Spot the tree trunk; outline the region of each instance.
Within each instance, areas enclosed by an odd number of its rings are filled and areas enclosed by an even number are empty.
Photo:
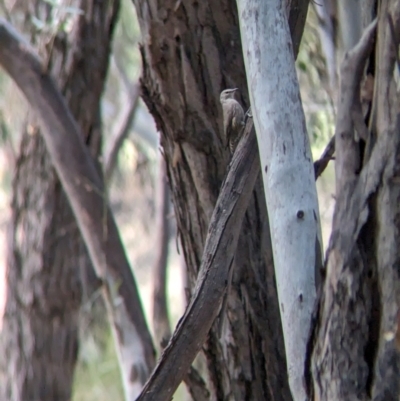
[[[322,245],[317,194],[310,146],[306,128],[290,39],[290,34],[284,4],[279,0],[238,0],[241,35],[250,93],[252,113],[256,130],[265,192],[270,220],[272,242],[276,279],[285,345],[290,387],[294,400],[303,401],[306,397],[303,376],[306,347],[311,317],[316,295],[316,284],[322,265]]]
[[[215,1],[195,3],[179,2],[161,7],[153,0],[134,0],[144,40],[141,49],[143,61],[142,95],[160,130],[177,222],[187,266],[190,290],[194,288],[210,220],[229,158],[228,151],[223,146],[222,112],[219,100],[220,91],[229,87],[240,87],[243,106],[249,106],[235,1]],[[282,334],[273,268],[269,229],[261,178],[259,176],[244,222],[235,257],[235,269],[228,299],[227,324],[221,340],[214,326],[203,349],[208,365],[208,387],[211,399],[238,400],[291,400],[287,377]],[[295,2],[297,13],[307,7],[307,2]],[[302,24],[296,25],[299,18],[294,18],[293,28],[302,34]]]
[[[55,173],[35,120],[28,122],[22,141],[13,184],[12,223],[7,281],[8,289],[3,328],[1,335],[0,365],[1,369],[0,396],[1,400],[70,400],[74,368],[76,363],[78,348],[78,319],[82,293],[81,277],[90,267],[88,255],[82,241],[66,197]],[[79,123],[85,136],[85,140],[94,156],[99,155],[101,140],[99,113],[99,103],[107,71],[111,37],[117,14],[119,2],[75,1],[73,5],[83,10],[84,15],[74,14],[65,16],[74,24],[70,34],[58,29],[53,35],[37,32],[30,22],[32,15],[43,21],[51,22],[51,8],[47,2],[38,0],[33,3],[19,2],[18,9],[25,14],[25,32],[32,32],[32,39],[48,57],[48,66],[63,91],[72,112]]]
[[[336,163],[337,197],[333,225],[333,231],[327,256],[327,274],[321,294],[310,341],[309,368],[309,393],[316,400],[398,400],[400,395],[400,359],[399,355],[400,323],[399,319],[400,291],[399,260],[399,203],[400,123],[398,115],[400,100],[396,83],[399,37],[400,5],[399,1],[380,1],[377,35],[374,25],[370,26],[358,45],[346,55],[341,68],[341,83],[336,132]],[[361,115],[360,94],[360,82],[367,60],[372,61],[375,82],[372,106],[365,119],[368,130]],[[365,140],[365,146],[359,146]]]

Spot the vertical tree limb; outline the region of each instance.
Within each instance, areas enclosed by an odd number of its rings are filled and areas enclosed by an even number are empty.
[[[252,110],[257,136],[266,199],[269,215],[276,279],[288,368],[289,382],[293,398],[302,401],[306,398],[303,382],[303,370],[308,331],[316,293],[315,285],[316,273],[322,264],[322,241],[321,237],[318,204],[311,153],[300,96],[292,49],[290,33],[283,2],[279,0],[237,0],[243,49]]]
[[[374,216],[376,220],[376,240],[377,286],[378,312],[375,325],[379,322],[379,329],[377,338],[374,344],[376,352],[372,361],[374,372],[371,388],[372,400],[400,398],[400,361],[399,344],[396,340],[399,336],[400,294],[399,258],[400,240],[399,234],[400,230],[400,183],[399,178],[400,156],[400,117],[399,72],[398,68],[400,28],[400,2],[384,0],[379,3],[378,26],[376,56],[378,63],[375,76],[374,101],[376,108],[376,124],[373,128],[376,135],[376,144],[374,148],[379,146],[382,141],[385,146],[381,154],[389,154],[389,161],[382,176],[382,181],[376,195],[376,207]],[[375,154],[373,149],[371,159]]]
[[[159,163],[158,183],[157,187],[156,220],[155,229],[157,237],[155,244],[155,248],[156,256],[153,273],[154,284],[153,285],[153,324],[155,340],[158,348],[163,349],[169,340],[171,333],[168,311],[168,305],[166,292],[167,280],[168,251],[169,235],[169,220],[168,216],[170,200],[169,189],[167,179],[165,161],[161,155]]]
[[[337,197],[333,221],[333,228],[327,258],[327,275],[323,286],[310,340],[308,358],[306,369],[311,375],[305,375],[309,378],[308,390],[310,397],[323,401],[334,400],[365,399],[371,397],[371,386],[374,375],[375,336],[379,329],[379,322],[374,314],[374,303],[379,296],[374,285],[376,266],[373,241],[375,220],[372,214],[374,207],[374,194],[381,183],[382,175],[388,160],[387,140],[382,141],[375,147],[369,160],[364,166],[360,166],[360,149],[356,134],[354,118],[359,112],[360,85],[366,60],[372,47],[376,26],[375,20],[368,28],[355,48],[346,54],[341,67],[341,80],[337,124],[335,135],[336,141],[336,161]]]
[[[332,92],[336,90],[337,78],[337,70],[335,40],[335,33],[332,18],[332,0],[320,0],[320,1],[312,3],[318,18],[318,27],[322,50],[325,56],[327,70],[329,79],[330,89]]]

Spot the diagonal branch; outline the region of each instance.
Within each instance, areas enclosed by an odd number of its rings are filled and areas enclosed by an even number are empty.
[[[244,136],[240,142],[234,156],[227,176],[222,186],[218,200],[212,216],[197,283],[192,299],[171,340],[164,352],[150,379],[145,386],[138,400],[145,401],[155,400],[153,395],[157,394],[157,400],[169,400],[188,371],[193,360],[200,350],[217,315],[226,287],[228,276],[228,269],[236,248],[240,232],[237,228],[241,226],[260,167],[257,151],[257,144],[252,121],[250,118],[246,126]]]
[[[138,292],[112,213],[106,204],[103,182],[97,170],[93,159],[83,141],[83,137],[78,126],[53,80],[46,71],[45,65],[27,41],[17,33],[13,27],[3,19],[0,19],[0,64],[17,84],[22,91],[39,118],[45,143],[61,182],[69,200],[98,276],[103,281],[103,291],[118,344],[125,389],[129,388],[128,397],[136,396],[138,388],[133,385],[132,376],[139,378],[139,383],[143,383],[154,365],[154,351],[150,334],[148,330]]]
[[[117,126],[115,130],[112,134],[104,154],[104,165],[105,179],[107,183],[110,182],[113,173],[116,165],[118,153],[124,141],[128,136],[133,123],[139,102],[140,92],[140,86],[137,82],[129,91],[129,100],[117,123]]]
[[[314,162],[314,167],[315,179],[317,180],[319,176],[323,173],[327,166],[329,162],[329,161],[333,159],[333,155],[335,151],[335,136],[332,136],[320,158]]]

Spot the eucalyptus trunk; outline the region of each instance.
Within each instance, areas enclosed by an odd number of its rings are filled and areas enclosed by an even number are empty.
[[[303,376],[306,348],[311,317],[316,295],[316,285],[322,265],[322,246],[319,213],[314,171],[310,147],[300,95],[293,54],[290,44],[290,33],[284,5],[280,0],[238,0],[241,34],[249,86],[254,124],[256,129],[265,194],[270,220],[273,253],[280,310],[284,336],[290,388],[295,401],[302,401],[306,398]]]

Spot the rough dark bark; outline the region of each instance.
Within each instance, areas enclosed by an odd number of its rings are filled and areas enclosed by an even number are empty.
[[[220,91],[228,87],[238,87],[241,91],[243,105],[248,106],[248,100],[235,1],[215,1],[195,3],[177,2],[161,5],[151,0],[134,0],[144,40],[141,48],[143,61],[142,95],[160,130],[178,226],[187,265],[190,290],[194,289],[210,220],[226,169],[229,156],[222,144],[222,112],[219,102]],[[216,328],[211,329],[203,349],[208,363],[208,387],[211,399],[252,400],[266,399],[285,400],[291,399],[287,381],[281,326],[274,279],[268,222],[261,179],[257,181],[243,224],[235,257],[237,268],[234,272],[232,286],[228,301],[228,327],[222,339],[218,337]],[[294,2],[297,8],[290,11],[292,33],[302,34],[302,25],[297,17],[307,9],[308,2]],[[299,35],[294,41],[299,44]]]
[[[400,356],[398,344],[394,341],[399,330],[398,321],[400,306],[400,276],[399,272],[400,226],[400,205],[399,201],[400,191],[399,178],[400,156],[400,124],[399,115],[400,99],[398,89],[398,76],[396,84],[395,70],[399,67],[398,51],[400,43],[400,1],[381,1],[378,28],[376,57],[378,65],[375,77],[376,86],[373,100],[377,106],[376,130],[378,141],[382,141],[385,146],[380,155],[379,143],[376,144],[376,156],[378,160],[387,153],[389,157],[389,161],[383,172],[376,196],[376,205],[372,209],[372,224],[376,221],[375,236],[376,252],[375,261],[376,265],[372,291],[372,305],[368,349],[367,360],[370,370],[368,385],[372,395],[372,400],[397,400],[400,396]]]
[[[23,136],[13,184],[12,221],[7,276],[7,299],[1,339],[0,362],[0,399],[12,401],[41,400],[70,400],[73,375],[78,349],[78,317],[82,293],[80,276],[89,266],[89,260],[67,200],[55,173],[36,121],[31,119]],[[48,67],[54,75],[82,129],[86,141],[94,157],[99,154],[101,140],[99,121],[99,102],[106,74],[112,33],[119,2],[75,1],[74,5],[85,10],[85,16],[74,18],[74,28],[70,34],[60,33],[52,38],[45,34],[38,33],[30,23],[29,14],[43,20],[47,20],[50,10],[49,4],[40,0],[33,2],[20,2],[18,6],[26,15],[25,32],[32,32],[32,38],[48,58]],[[44,47],[47,41],[53,44],[49,47]]]
[[[355,139],[355,128],[354,117],[358,109],[352,105],[360,90],[360,77],[368,55],[371,50],[375,26],[371,26],[361,45],[346,56],[342,64],[339,111],[335,137],[336,141],[336,174],[337,200],[333,224],[333,229],[327,262],[327,278],[323,286],[322,299],[326,306],[319,311],[318,324],[321,330],[316,333],[314,353],[313,376],[318,384],[315,388],[315,399],[347,399],[347,395],[358,396],[362,395],[357,390],[365,389],[368,371],[363,355],[368,339],[368,321],[371,317],[372,286],[367,278],[367,253],[371,251],[367,246],[362,228],[366,221],[365,216],[359,216],[377,183],[374,179],[372,188],[364,183],[363,177],[357,178],[360,160],[359,145]],[[347,272],[341,277],[337,272],[348,269],[351,277],[346,284]],[[366,197],[360,195],[359,190],[366,191]],[[379,176],[382,166],[374,172]],[[352,326],[357,323],[357,329]],[[345,313],[347,319],[342,318]],[[346,394],[346,390],[351,392]]]
[[[313,400],[398,400],[400,395],[400,356],[397,341],[400,298],[399,251],[399,210],[400,122],[398,111],[400,104],[394,73],[399,43],[400,2],[385,0],[380,3],[377,39],[371,38],[369,45],[375,45],[374,70],[375,84],[372,111],[366,116],[369,126],[359,127],[359,99],[361,74],[365,64],[360,45],[346,56],[341,71],[341,93],[336,134],[337,201],[334,214],[333,231],[327,255],[327,272],[317,309],[310,342],[308,388]],[[363,131],[367,134],[365,139],[359,133]],[[368,145],[359,146],[364,139]]]

